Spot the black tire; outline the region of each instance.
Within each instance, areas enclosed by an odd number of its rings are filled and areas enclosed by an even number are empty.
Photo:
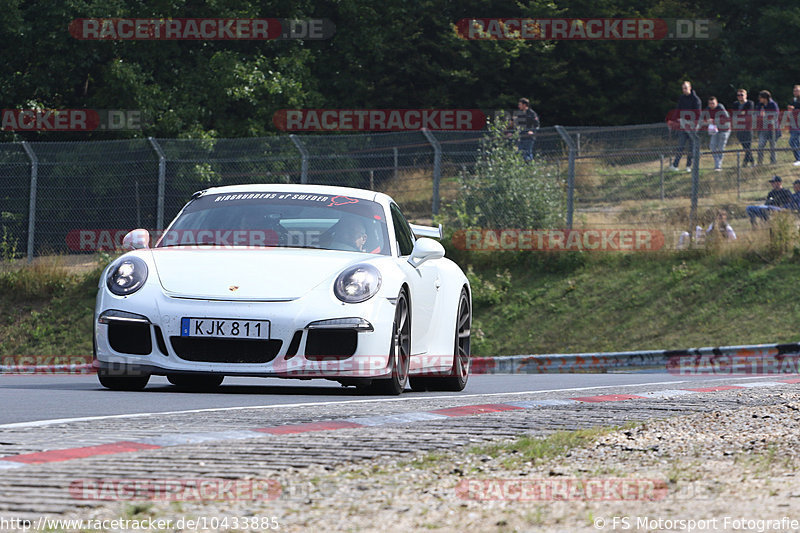
[[[216,389],[220,386],[224,379],[224,375],[200,375],[178,374],[171,374],[166,376],[170,383],[182,390],[191,391],[207,391]]]
[[[440,377],[410,377],[411,388],[415,391],[462,391],[465,387],[469,377],[471,363],[470,354],[471,316],[471,306],[465,287],[460,293],[456,322],[454,345],[454,358],[453,365],[447,375]]]
[[[111,390],[122,391],[139,391],[145,388],[150,378],[150,374],[136,374],[126,375],[121,372],[114,372],[112,376],[107,369],[99,368],[97,374],[99,381],[102,386]]]
[[[398,295],[393,326],[389,357],[391,370],[389,378],[373,379],[371,387],[373,394],[398,395],[402,393],[408,382],[408,375],[410,362],[411,334],[411,315],[405,288]]]

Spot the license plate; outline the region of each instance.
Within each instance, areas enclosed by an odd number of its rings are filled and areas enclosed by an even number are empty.
[[[263,320],[252,320],[197,318],[181,318],[181,337],[206,337],[229,338],[260,339],[270,339],[270,322]]]

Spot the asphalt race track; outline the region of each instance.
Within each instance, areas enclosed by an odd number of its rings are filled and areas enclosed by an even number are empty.
[[[113,392],[101,388],[93,375],[0,375],[0,404],[5,407],[0,415],[0,517],[35,519],[47,515],[86,517],[94,509],[101,510],[108,502],[74,496],[74,483],[102,479],[200,479],[213,478],[242,479],[312,467],[332,470],[341,466],[375,459],[455,449],[524,435],[544,436],[554,431],[625,425],[630,422],[775,404],[784,394],[795,395],[800,383],[798,375],[699,377],[671,375],[666,373],[591,374],[475,375],[463,393],[405,393],[399,397],[363,396],[330,382],[245,378],[227,379],[217,393],[180,393],[162,378],[155,378],[142,392]]]
[[[701,378],[690,376],[677,376],[664,373],[611,373],[607,374],[535,374],[513,375],[472,375],[466,388],[462,393],[444,392],[415,393],[409,390],[399,397],[368,396],[357,393],[354,387],[341,387],[338,383],[320,379],[304,381],[273,378],[226,378],[222,386],[214,393],[199,393],[181,392],[162,377],[153,375],[146,389],[140,392],[125,392],[111,391],[101,387],[95,375],[0,375],[0,405],[8,406],[0,412],[0,425],[15,423],[102,416],[243,407],[255,407],[302,404],[327,404],[335,402],[363,402],[378,399],[401,402],[425,398],[450,397],[464,398],[474,395],[576,390],[604,387],[683,383]]]

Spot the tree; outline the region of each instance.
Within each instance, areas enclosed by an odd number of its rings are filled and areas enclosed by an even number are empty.
[[[494,229],[538,229],[559,227],[564,224],[564,196],[562,184],[543,160],[535,159],[529,163],[525,162],[516,147],[517,134],[507,139],[505,131],[505,123],[498,119],[492,124],[482,144],[473,172],[462,173],[459,178],[460,190],[456,201],[446,208],[447,216],[455,227],[463,229],[471,228]]]

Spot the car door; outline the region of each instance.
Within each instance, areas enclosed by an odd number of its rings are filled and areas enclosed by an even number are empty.
[[[399,260],[399,266],[406,274],[410,288],[411,314],[411,354],[418,354],[427,353],[431,334],[434,330],[433,316],[437,301],[440,283],[437,260],[428,261],[416,268],[407,261],[412,251],[415,239],[412,231],[406,219],[395,204],[391,204],[391,214]]]

